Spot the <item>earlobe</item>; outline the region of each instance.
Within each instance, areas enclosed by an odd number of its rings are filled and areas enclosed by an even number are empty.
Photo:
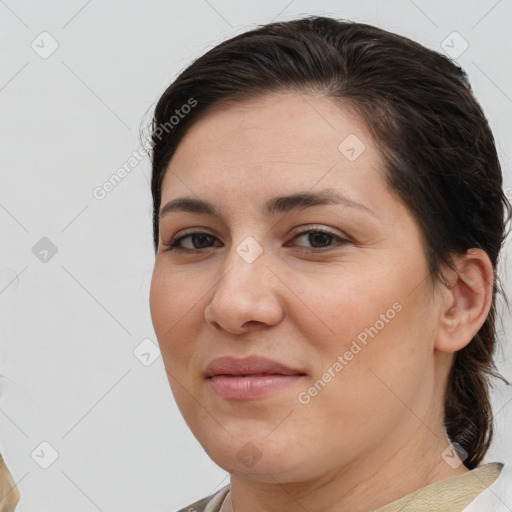
[[[473,338],[484,323],[489,313],[492,301],[493,283],[493,266],[488,256],[482,249],[471,249],[461,256],[456,256],[454,260],[458,273],[452,272],[450,283],[443,290],[444,301],[441,305],[438,330],[436,339],[435,348],[440,351],[453,353],[465,347]]]

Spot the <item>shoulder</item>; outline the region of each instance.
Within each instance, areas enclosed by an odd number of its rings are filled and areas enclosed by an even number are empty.
[[[8,468],[5,464],[4,459],[0,453],[0,512],[10,512],[14,511],[20,498],[19,491]]]
[[[223,501],[229,491],[230,487],[231,486],[227,485],[220,490],[202,499],[191,504],[186,507],[179,510],[178,512],[218,512]]]
[[[502,467],[500,474],[494,483],[490,485],[487,489],[477,496],[462,512],[510,512],[512,504],[512,463],[500,463]]]

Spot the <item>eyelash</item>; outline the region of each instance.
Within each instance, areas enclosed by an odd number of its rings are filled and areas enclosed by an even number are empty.
[[[321,228],[310,229],[312,228],[295,233],[292,240],[301,236],[313,233],[321,233],[332,236],[333,238],[338,240],[337,243],[328,245],[324,247],[303,249],[298,249],[298,252],[311,253],[326,252],[332,250],[333,248],[342,246],[350,243],[350,241],[328,230]],[[180,241],[195,235],[206,235],[215,238],[214,236],[206,232],[198,231],[194,231],[173,239],[169,243],[162,242],[162,245],[166,247],[165,251],[170,251],[174,250],[182,252],[199,252],[208,249],[212,246],[196,249],[184,248],[179,246]]]

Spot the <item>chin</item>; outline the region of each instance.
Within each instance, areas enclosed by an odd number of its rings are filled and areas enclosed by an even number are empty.
[[[315,456],[308,457],[308,453],[303,448],[297,449],[297,443],[289,442],[297,437],[291,435],[287,436],[288,441],[278,440],[273,441],[268,438],[268,429],[264,435],[247,435],[247,429],[245,435],[236,434],[224,436],[222,442],[218,438],[205,440],[198,437],[198,440],[212,460],[220,467],[230,474],[251,480],[269,483],[279,483],[297,482],[311,478],[314,464],[312,460]]]

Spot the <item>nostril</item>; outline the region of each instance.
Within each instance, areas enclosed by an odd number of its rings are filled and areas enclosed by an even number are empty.
[[[222,329],[219,323],[215,321],[212,321],[211,323],[214,327],[215,329],[222,330]]]
[[[248,327],[256,326],[260,324],[260,322],[254,320],[252,321],[248,321],[243,324],[243,328]]]

